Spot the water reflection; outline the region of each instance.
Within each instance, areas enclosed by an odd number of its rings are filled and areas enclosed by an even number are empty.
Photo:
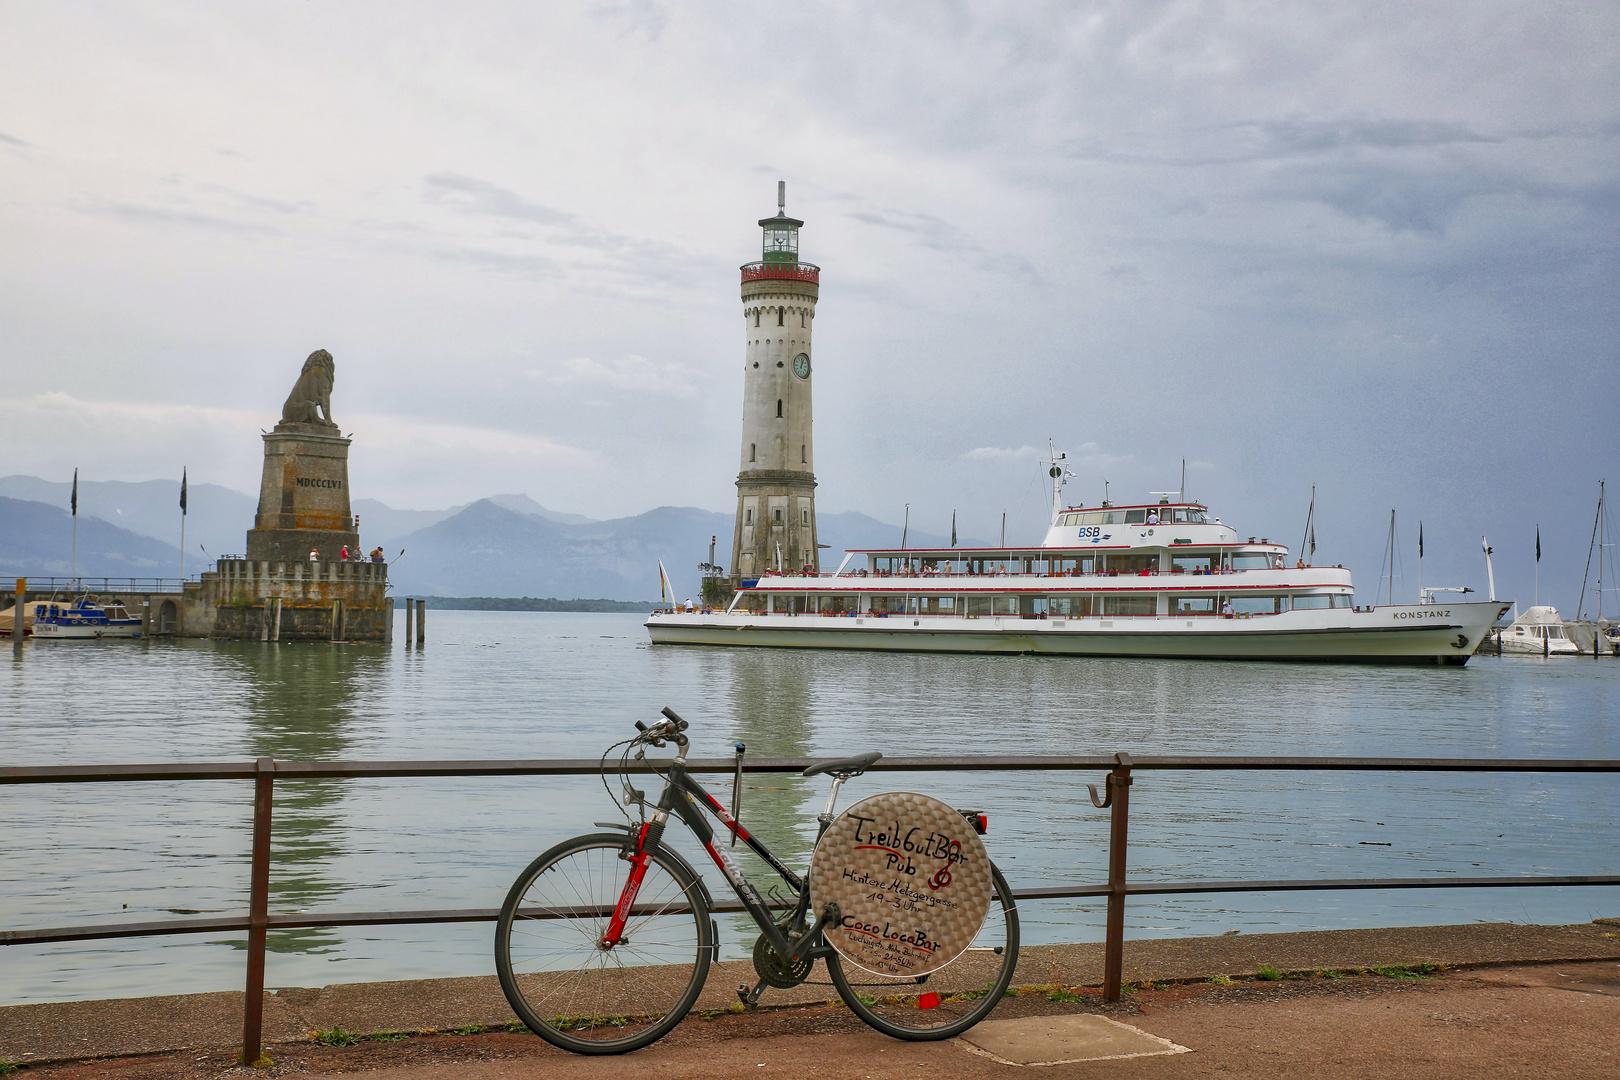
[[[241,643],[232,659],[251,686],[244,733],[248,756],[303,760],[352,758],[359,698],[378,677],[384,656],[380,649],[319,643]],[[347,852],[344,803],[348,781],[337,779],[277,780],[272,833],[272,865],[269,894],[272,913],[302,912],[328,907],[356,886],[333,877],[328,868]],[[342,939],[330,930],[315,928],[271,930],[266,943],[271,952],[320,954],[336,950]]]

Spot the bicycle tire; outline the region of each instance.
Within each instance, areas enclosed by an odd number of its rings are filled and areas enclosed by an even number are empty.
[[[842,999],[866,1024],[891,1037],[911,1041],[934,1041],[958,1036],[985,1018],[996,1007],[1011,984],[1019,957],[1019,927],[1016,905],[1011,890],[998,868],[992,866],[994,898],[984,924],[969,950],[951,964],[918,982],[913,978],[894,978],[872,974],[844,961],[835,951],[825,959],[829,974]]]
[[[510,889],[497,922],[495,938],[496,967],[502,989],[515,1014],[533,1031],[557,1047],[581,1054],[619,1054],[647,1046],[672,1030],[698,1000],[715,950],[714,927],[701,885],[680,860],[665,850],[651,860],[623,941],[611,949],[598,945],[633,864],[621,857],[627,846],[624,834],[584,834],[554,846],[529,864]]]

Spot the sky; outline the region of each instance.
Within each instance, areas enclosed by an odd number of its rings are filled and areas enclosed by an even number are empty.
[[[438,508],[505,491],[601,519],[669,504],[734,509],[744,341],[737,266],[754,258],[781,179],[822,283],[814,336],[817,504],[945,533],[954,511],[964,534],[1034,540],[1051,504],[1040,461],[1051,439],[1069,458],[1068,503],[1137,500],[1182,486],[1238,530],[1298,545],[1315,484],[1318,561],[1347,564],[1371,593],[1395,509],[1405,592],[1416,591],[1416,523],[1425,528],[1424,583],[1485,586],[1480,536],[1490,536],[1501,596],[1532,599],[1534,527],[1542,532],[1541,593],[1570,613],[1586,558],[1599,479],[1620,480],[1620,7],[1608,2],[748,4],[25,3],[0,0],[0,474],[135,480],[180,474],[254,493],[267,429],[312,349],[336,356],[335,420],[352,436],[351,490],[397,507]]]

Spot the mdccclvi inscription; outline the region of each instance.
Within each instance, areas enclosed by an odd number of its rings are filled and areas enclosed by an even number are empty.
[[[344,481],[339,479],[332,479],[301,477],[296,477],[296,485],[302,487],[340,489],[344,488]]]
[[[993,897],[991,862],[975,829],[960,813],[938,799],[915,793],[893,792],[873,796],[852,806],[832,824],[817,845],[811,864],[810,883],[813,911],[831,901],[839,904],[842,925],[827,928],[826,940],[846,960],[877,975],[918,977],[943,968],[967,949],[983,925]]]

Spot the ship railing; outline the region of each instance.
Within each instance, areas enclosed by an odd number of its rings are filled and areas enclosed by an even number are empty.
[[[1620,875],[1531,874],[1499,876],[1445,876],[1206,880],[1167,881],[1128,876],[1129,794],[1139,774],[1202,772],[1253,774],[1288,772],[1531,774],[1620,774],[1618,759],[1415,758],[1294,756],[1141,756],[1121,752],[1108,756],[885,757],[867,772],[1104,772],[1103,795],[1088,783],[1092,807],[1110,810],[1105,881],[1088,884],[1027,885],[1013,890],[1018,902],[1095,897],[1106,899],[1103,1000],[1116,1003],[1121,997],[1126,903],[1130,897],[1241,893],[1431,889],[1620,886]],[[271,930],[495,921],[498,908],[271,913],[269,902],[274,791],[276,780],[344,779],[367,780],[434,777],[597,776],[602,764],[596,759],[430,761],[293,761],[262,757],[252,762],[19,766],[0,767],[0,785],[235,780],[254,784],[247,912],[191,918],[0,930],[0,946],[182,934],[247,932],[242,1059],[251,1064],[261,1057],[267,934]],[[796,773],[818,760],[806,757],[749,760],[739,768],[748,773]],[[689,772],[732,774],[740,765],[732,758],[691,759]],[[1620,856],[1620,821],[1591,830],[1594,836],[1608,836]],[[741,903],[724,898],[713,906],[716,912],[741,912]],[[632,770],[651,771],[662,763],[643,761],[629,765]]]

